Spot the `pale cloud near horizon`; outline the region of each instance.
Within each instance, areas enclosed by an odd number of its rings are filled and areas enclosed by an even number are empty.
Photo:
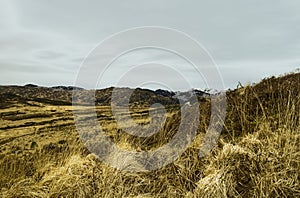
[[[300,2],[296,0],[236,1],[231,0],[227,1],[216,0],[210,1],[179,1],[169,0],[161,2],[157,0],[151,1],[136,0],[128,1],[74,1],[68,0],[62,1],[54,0],[50,1],[16,0],[0,0],[0,84],[19,84],[34,83],[47,86],[60,85],[73,85],[80,64],[86,55],[100,42],[107,37],[122,30],[140,26],[160,26],[173,28],[185,32],[201,43],[211,54],[218,65],[226,87],[234,88],[239,80],[241,83],[256,82],[265,77],[292,71],[300,67]],[[205,87],[202,81],[192,76],[191,79],[197,88]],[[187,66],[182,63],[180,70],[191,73]],[[154,53],[158,60],[165,57]],[[108,87],[112,82],[108,81],[102,85]],[[177,87],[180,89],[180,82]]]

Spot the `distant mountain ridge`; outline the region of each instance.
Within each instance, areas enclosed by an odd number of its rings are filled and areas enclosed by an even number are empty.
[[[23,86],[10,85],[12,86],[0,86],[0,92],[1,106],[5,107],[8,105],[19,102],[20,103],[36,102],[55,105],[72,105],[72,95],[74,90],[76,90],[81,98],[82,103],[84,104],[86,99],[87,94],[94,92],[95,94],[95,101],[94,101],[96,105],[110,105],[111,101],[111,97],[113,90],[117,89],[117,91],[121,93],[129,90],[133,92],[130,98],[130,103],[133,104],[152,105],[150,104],[159,103],[165,105],[179,104],[180,100],[185,100],[189,97],[190,93],[188,92],[174,92],[160,89],[154,90],[139,88],[134,89],[130,88],[119,88],[111,87],[103,89],[91,90],[86,90],[82,88],[78,87],[70,86],[64,86],[44,87],[32,84],[27,84]],[[195,95],[199,97],[207,97],[210,95],[203,91],[198,90],[194,89],[196,90],[192,90]]]
[[[103,89],[91,90],[87,90],[79,87],[69,86],[64,86],[44,87],[32,84],[26,84],[28,85],[20,86],[12,85],[0,86],[0,108],[7,108],[7,107],[17,103],[34,105],[34,102],[55,105],[72,105],[72,99],[74,89],[79,95],[79,103],[86,105],[94,104],[99,105],[111,105],[111,98],[113,90],[116,90],[121,93],[130,90],[133,92],[130,98],[130,103],[140,105],[151,105],[155,103],[159,103],[163,105],[168,105],[179,104],[180,101],[184,101],[189,98],[190,92],[174,92],[160,89],[154,90],[138,88],[137,89],[125,88],[119,88],[111,87]],[[252,85],[254,92],[256,92],[255,97],[252,101],[259,101],[265,98],[269,100],[272,98],[277,98],[279,91],[284,87],[293,87],[293,93],[297,93],[299,89],[300,79],[300,72],[288,74],[283,76],[266,78],[260,82]],[[236,95],[244,95],[249,87],[247,86],[242,86],[234,90],[226,90],[227,100]],[[209,93],[195,89],[193,91],[198,97],[198,99],[210,97],[216,93]],[[86,95],[95,94],[95,100],[86,104],[87,99]],[[288,92],[292,90],[284,90]]]

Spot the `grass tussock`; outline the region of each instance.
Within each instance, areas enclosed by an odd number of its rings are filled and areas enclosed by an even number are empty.
[[[209,101],[207,100],[202,104],[201,123],[196,138],[186,151],[174,162],[158,170],[140,173],[119,171],[108,166],[88,152],[80,140],[74,127],[68,126],[53,129],[53,135],[49,128],[45,129],[52,138],[46,140],[46,136],[37,136],[36,143],[27,147],[21,144],[30,137],[24,137],[19,143],[16,139],[2,145],[7,148],[0,157],[0,197],[7,197],[300,197],[300,191],[300,134],[299,119],[300,115],[299,74],[291,74],[283,77],[266,79],[257,85],[243,87],[227,93],[228,106],[224,129],[216,145],[210,154],[202,158],[198,156],[200,146],[207,128]],[[178,126],[179,115],[175,113],[168,118],[164,129],[154,136],[143,138],[135,138],[119,130],[111,119],[99,121],[107,125],[107,132],[113,141],[125,148],[145,150],[154,149],[166,143],[166,139],[171,138]],[[144,114],[140,120],[148,121]],[[134,115],[138,118],[138,113]],[[59,131],[64,132],[59,135]]]

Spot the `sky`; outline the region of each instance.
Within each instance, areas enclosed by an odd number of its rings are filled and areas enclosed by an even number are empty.
[[[178,0],[167,0],[163,1],[153,0],[104,1],[46,0],[33,1],[11,0],[0,0],[0,85],[13,84],[22,85],[32,83],[44,86],[69,85],[74,85],[82,64],[91,51],[105,39],[112,35],[127,29],[145,26],[157,26],[171,28],[185,33],[200,43],[209,53],[217,66],[225,88],[235,88],[239,81],[243,84],[257,82],[266,77],[294,71],[300,67],[300,0],[253,0],[249,1],[227,0],[213,0],[209,1],[195,0],[182,1]],[[186,78],[192,87],[201,89],[214,87],[205,83],[205,77],[194,74],[192,66],[179,59],[171,53],[160,50],[142,49],[119,58],[107,72],[102,81],[96,85],[100,88],[114,86],[123,75],[131,71],[137,71],[127,78],[140,83],[142,78],[152,76],[166,79],[165,84],[171,83],[172,89],[184,89],[180,80],[174,80],[172,72],[159,72],[159,67],[154,63],[152,74],[148,69],[143,70],[132,69],[132,65],[147,63],[147,59],[176,67],[176,71]],[[158,88],[162,85],[154,85],[139,84],[143,87]],[[121,80],[118,86],[130,86],[127,81]],[[121,42],[131,43],[131,39]],[[167,84],[161,88],[167,88]]]

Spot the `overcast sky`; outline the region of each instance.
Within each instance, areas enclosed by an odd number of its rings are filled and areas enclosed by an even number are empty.
[[[34,1],[28,0],[0,0],[0,84],[21,84],[32,83],[46,86],[63,85],[73,85],[81,63],[91,50],[104,39],[113,34],[129,28],[144,26],[161,26],[176,29],[186,33],[195,39],[207,49],[218,66],[226,88],[234,88],[238,83],[257,82],[264,77],[282,74],[293,71],[300,67],[300,0],[262,0],[241,1],[237,0],[201,1],[160,0],[96,1],[54,0],[49,1],[43,0]],[[193,86],[199,88],[207,88],[203,81],[192,75],[190,79]],[[179,70],[188,72],[189,68],[174,58],[173,63],[179,65]],[[157,56],[158,61],[163,56],[158,52],[149,52],[148,55]],[[100,85],[105,87],[113,86],[113,82],[107,80]],[[123,63],[129,63],[135,56],[126,56]],[[171,82],[179,85],[175,88],[181,89],[180,82]],[[119,67],[122,63],[121,58],[115,66]],[[139,57],[148,53],[137,52]],[[147,74],[140,73],[140,77]]]

